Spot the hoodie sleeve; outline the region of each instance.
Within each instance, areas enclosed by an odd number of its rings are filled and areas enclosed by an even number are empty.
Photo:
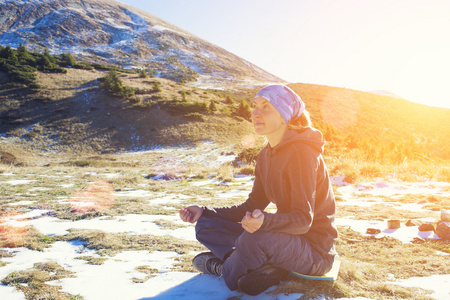
[[[258,164],[256,164],[255,173],[255,179],[252,190],[245,202],[239,205],[235,205],[230,207],[212,208],[208,207],[204,207],[203,215],[216,216],[228,220],[235,222],[240,222],[246,213],[247,211],[251,212],[256,209],[264,210],[270,202],[267,197],[262,186],[261,177],[259,173]]]
[[[298,235],[307,233],[310,229],[313,221],[314,216],[317,174],[320,153],[314,150],[310,146],[304,145],[292,147],[287,154],[289,161],[282,173],[282,178],[280,181],[277,195],[278,199],[276,199],[278,210],[276,214],[264,212],[264,221],[261,230],[280,232]]]

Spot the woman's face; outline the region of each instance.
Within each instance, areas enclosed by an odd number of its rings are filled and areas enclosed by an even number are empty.
[[[257,97],[253,100],[252,107],[252,121],[256,134],[268,136],[269,135],[276,134],[284,129],[284,121],[281,115],[278,111],[268,100],[263,97]]]

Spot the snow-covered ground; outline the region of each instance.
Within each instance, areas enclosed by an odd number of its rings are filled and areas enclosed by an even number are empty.
[[[64,242],[59,241],[43,251],[35,251],[24,248],[4,248],[0,249],[14,255],[0,259],[6,264],[0,268],[0,281],[12,272],[32,268],[34,263],[52,261],[75,273],[75,277],[48,283],[61,286],[63,291],[75,295],[81,295],[85,300],[108,299],[226,299],[234,296],[243,299],[298,299],[302,294],[263,294],[253,297],[228,289],[222,279],[211,275],[186,272],[173,271],[172,268],[179,253],[164,251],[124,251],[108,259],[101,265],[92,265],[75,257],[86,256],[99,257],[96,251],[86,248],[81,240]],[[95,229],[113,233],[123,232],[131,234],[169,235],[180,239],[195,240],[193,225],[181,222],[176,212],[170,215],[146,215],[132,214],[114,217],[103,217],[74,221],[61,220],[49,214],[50,210],[36,209],[25,213],[12,216],[2,220],[3,224],[14,226],[33,226],[44,235],[65,235],[70,228],[85,229]],[[355,205],[370,206],[378,202],[366,197],[358,198],[360,193],[393,197],[405,194],[440,195],[448,196],[449,183],[431,181],[419,183],[407,183],[396,180],[381,180],[356,186],[345,184],[336,177],[334,183],[346,202],[339,202],[338,205]],[[378,228],[383,232],[376,237],[390,236],[406,243],[417,237],[432,239],[440,238],[432,232],[420,232],[417,227],[402,227],[396,230],[387,229],[385,221],[357,220],[346,217],[337,219],[337,225],[348,226],[364,235],[367,228]],[[396,285],[418,287],[434,291],[433,297],[437,299],[449,299],[450,295],[450,274],[394,281]],[[114,198],[128,197],[143,198],[148,197],[152,204],[170,206],[182,201],[189,202],[190,196],[180,194],[163,193],[153,194],[149,191],[135,190],[114,192]],[[239,184],[230,183],[230,189],[226,192],[215,191],[219,198],[235,197],[245,197],[250,191],[253,179],[249,176],[241,176],[235,179]],[[0,175],[0,187],[6,185],[18,185],[22,190],[37,191],[40,187],[30,187],[33,181],[19,178],[12,172]],[[24,294],[8,286],[0,285],[0,299],[25,300]],[[132,278],[144,278],[146,274],[138,272],[135,267],[149,265],[158,270],[155,276],[142,283],[134,283]],[[155,220],[165,220],[176,223],[178,229],[165,229],[155,224]],[[213,179],[191,182],[192,187],[200,188],[219,183]],[[423,208],[419,205],[405,205],[402,209],[418,211]],[[214,153],[208,154],[218,156],[217,162],[229,161],[230,157]],[[32,201],[22,201],[16,204],[12,199],[10,205],[30,205]],[[104,173],[105,178],[115,178],[123,175]],[[177,159],[186,161],[193,158],[189,156]],[[161,149],[161,153],[169,151]],[[58,201],[68,201],[62,198]]]

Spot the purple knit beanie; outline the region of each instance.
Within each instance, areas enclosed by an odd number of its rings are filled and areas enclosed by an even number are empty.
[[[305,110],[305,104],[299,96],[292,90],[288,87],[283,85],[268,85],[260,90],[255,97],[262,97],[268,100],[279,112],[287,125],[290,121],[299,118]]]

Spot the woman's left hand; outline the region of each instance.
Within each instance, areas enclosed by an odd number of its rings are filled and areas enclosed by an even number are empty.
[[[255,209],[252,213],[248,212],[246,212],[246,214],[243,218],[241,222],[242,226],[246,231],[250,233],[254,233],[256,231],[262,226],[264,219],[264,215],[259,209]]]

